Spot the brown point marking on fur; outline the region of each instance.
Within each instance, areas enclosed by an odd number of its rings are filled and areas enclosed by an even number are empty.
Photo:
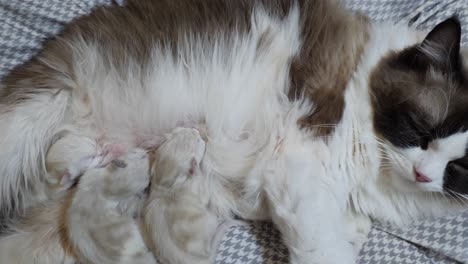
[[[101,62],[104,66],[99,70],[105,70],[112,67],[121,72],[124,79],[128,68],[129,62],[133,62],[135,67],[141,67],[142,73],[144,73],[155,46],[160,46],[173,52],[174,60],[180,60],[179,56],[186,56],[180,46],[189,35],[203,40],[212,45],[221,39],[221,35],[227,36],[235,32],[239,34],[247,33],[250,29],[252,11],[257,4],[263,6],[265,11],[280,18],[284,17],[289,11],[292,1],[288,0],[240,0],[236,1],[226,0],[160,0],[156,1],[142,0],[128,0],[124,5],[98,6],[90,14],[82,16],[70,22],[58,36],[49,39],[44,43],[43,48],[34,58],[22,65],[16,66],[2,81],[4,86],[0,92],[0,104],[13,106],[29,99],[36,94],[45,92],[51,89],[71,89],[80,85],[75,75],[77,65],[75,62],[82,60],[89,47],[96,48],[103,58]],[[87,100],[83,97],[85,105]]]
[[[61,243],[65,253],[66,254],[73,257],[77,260],[77,254],[72,242],[70,240],[68,226],[68,221],[69,223],[68,217],[69,213],[68,212],[74,197],[76,191],[76,187],[69,190],[64,198],[63,203],[59,209],[58,222],[58,231],[60,238]]]
[[[434,63],[421,56],[417,44],[398,52],[392,52],[383,57],[370,75],[370,90],[373,113],[373,121],[376,135],[380,138],[384,138],[396,146],[401,147],[419,146],[424,147],[423,140],[430,140],[435,137],[446,135],[459,131],[461,125],[466,124],[466,106],[468,102],[468,96],[466,92],[468,74],[461,68],[462,72],[444,73]]]
[[[70,59],[70,50],[68,46],[63,43],[50,40],[46,48],[28,62],[18,66],[2,79],[3,88],[0,91],[0,105],[13,106],[28,100],[39,94],[49,93],[52,97],[63,90],[70,90],[74,85],[73,81],[72,62]]]
[[[293,61],[290,69],[291,81],[291,87],[288,94],[291,100],[297,100],[303,97],[312,101],[315,107],[309,115],[305,116],[298,121],[300,126],[311,129],[319,136],[326,136],[334,131],[334,126],[341,120],[345,106],[344,92],[349,81],[357,68],[369,38],[369,22],[367,18],[361,15],[353,15],[333,1],[305,1],[301,9],[303,20],[303,48]]]

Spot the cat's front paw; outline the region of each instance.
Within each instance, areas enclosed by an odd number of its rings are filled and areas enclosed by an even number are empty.
[[[358,256],[364,244],[368,239],[368,235],[371,229],[372,225],[371,220],[367,217],[359,215],[354,215],[350,214],[347,218],[347,230],[348,242],[352,245],[356,257]]]
[[[356,263],[357,258],[353,254],[352,249],[349,244],[343,243],[337,241],[336,245],[332,248],[324,249],[317,249],[305,251],[290,249],[290,263],[293,264],[352,264]]]

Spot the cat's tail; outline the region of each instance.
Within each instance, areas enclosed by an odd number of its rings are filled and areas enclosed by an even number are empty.
[[[22,208],[31,201],[35,200],[42,184],[45,171],[45,155],[57,131],[63,124],[69,103],[71,91],[65,77],[55,75],[50,76],[45,73],[41,75],[30,71],[27,77],[24,70],[12,77],[8,76],[0,87],[0,214],[7,215]]]
[[[53,238],[47,237],[47,232],[40,232],[40,234],[33,232],[21,231],[17,231],[1,238],[0,239],[0,255],[1,263],[27,264],[36,263],[40,264],[57,263],[74,263],[74,258],[66,254],[61,245],[58,238]]]
[[[49,204],[52,206],[37,207],[29,211],[19,220],[10,221],[0,236],[0,263],[23,264],[29,264],[33,263],[42,264],[52,264],[56,263],[69,264],[75,263],[75,259],[66,251],[60,231],[59,218],[59,211],[60,207],[55,204]]]

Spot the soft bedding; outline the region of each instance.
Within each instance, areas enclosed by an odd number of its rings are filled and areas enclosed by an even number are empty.
[[[438,219],[429,219],[402,230],[396,229],[376,223],[370,233],[368,242],[363,246],[358,263],[468,263],[468,211],[462,214]],[[87,13],[97,5],[121,4],[121,1],[101,0],[0,0],[0,78],[17,65],[26,61],[40,49],[42,42],[60,31],[64,24],[76,17]],[[421,29],[430,28],[445,19],[456,14],[463,23],[462,45],[468,46],[468,0],[347,0],[346,3],[351,10],[364,12],[375,20],[411,24]],[[287,249],[282,245],[279,233],[268,223],[254,223],[234,221],[228,223],[224,223],[217,236],[219,245],[216,260],[218,264],[237,263],[287,263],[288,257]]]

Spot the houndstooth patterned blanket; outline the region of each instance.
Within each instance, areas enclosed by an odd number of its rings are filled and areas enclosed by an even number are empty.
[[[370,233],[368,242],[364,245],[358,263],[468,263],[468,212],[458,216],[449,216],[445,218],[427,220],[405,230],[397,230],[390,227],[375,225]],[[17,65],[26,61],[40,49],[43,40],[59,32],[65,23],[80,15],[88,13],[95,5],[108,5],[112,2],[122,2],[107,0],[0,0],[0,78]],[[351,10],[364,12],[374,19],[380,21],[388,20],[397,23],[411,24],[419,28],[430,28],[456,13],[463,23],[463,45],[468,46],[468,0],[345,0]],[[216,260],[217,264],[238,263],[268,263],[283,264],[288,262],[288,251],[281,242],[279,233],[268,223],[247,223],[233,222],[220,230],[220,240]]]

